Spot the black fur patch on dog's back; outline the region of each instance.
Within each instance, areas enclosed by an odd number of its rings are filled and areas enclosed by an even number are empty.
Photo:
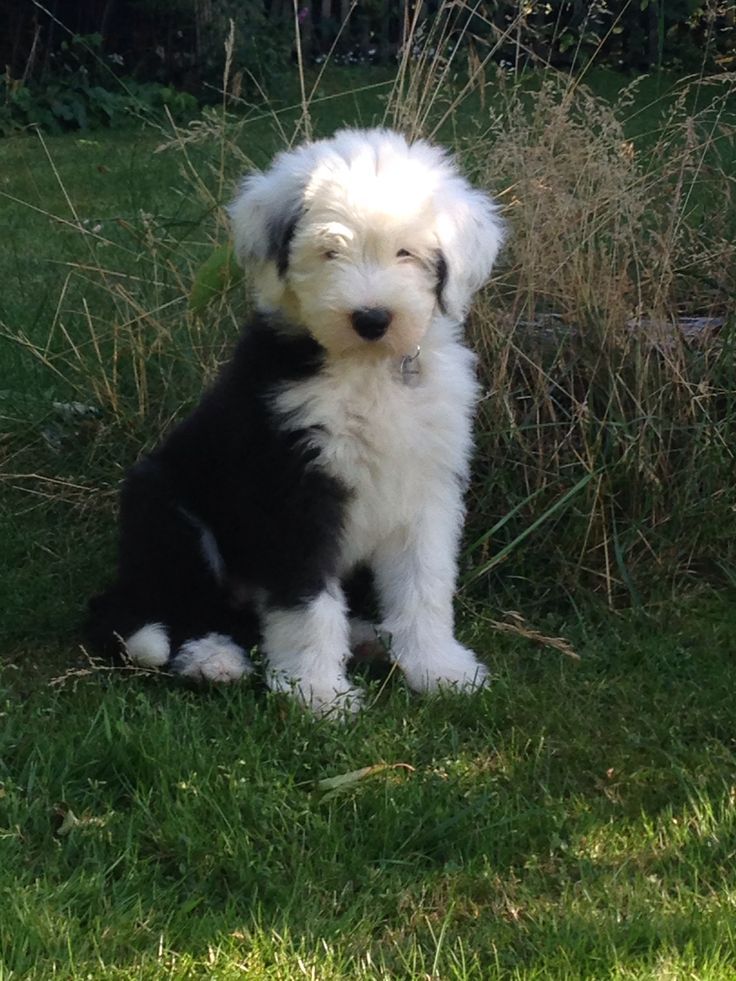
[[[270,604],[289,607],[314,597],[336,575],[348,489],[315,464],[315,452],[308,432],[285,428],[273,407],[273,398],[283,387],[318,373],[323,365],[323,350],[309,335],[281,333],[264,315],[258,315],[243,333],[231,361],[197,407],[156,450],[129,471],[122,490],[118,579],[111,590],[92,604],[90,632],[97,639],[109,632],[129,634],[150,621],[165,624],[173,643],[212,631],[238,636],[237,624],[253,620],[252,612],[237,613],[234,595],[264,595]],[[204,528],[214,541],[222,564],[208,562],[202,542]]]

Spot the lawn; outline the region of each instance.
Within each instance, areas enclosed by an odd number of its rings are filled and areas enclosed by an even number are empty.
[[[587,618],[564,624],[581,655],[580,663],[490,631],[479,617],[466,616],[464,631],[494,670],[494,688],[470,702],[450,697],[423,704],[397,684],[375,685],[370,709],[347,729],[311,719],[279,699],[249,688],[200,693],[163,679],[101,672],[51,685],[39,651],[25,653],[32,665],[10,663],[3,672],[0,924],[6,977],[187,977],[191,976],[479,978],[731,977],[736,969],[734,828],[734,606],[713,597],[668,613],[667,627],[656,616]],[[370,766],[377,771],[329,792],[319,782]]]
[[[561,491],[580,482],[580,472],[538,463],[552,485],[547,498],[509,448],[526,439],[534,420],[496,434],[483,415],[464,570],[469,584],[457,598],[460,635],[492,669],[494,685],[474,698],[414,698],[395,677],[365,677],[369,708],[346,727],[315,720],[253,682],[230,690],[195,690],[165,677],[89,663],[79,648],[79,626],[87,596],[105,580],[113,557],[115,491],[122,472],[192,400],[236,333],[241,300],[234,294],[197,322],[186,299],[197,268],[224,234],[218,213],[241,159],[222,161],[216,140],[156,154],[164,135],[134,126],[122,132],[6,140],[0,147],[3,249],[0,255],[0,700],[0,980],[14,978],[479,978],[731,978],[736,976],[736,618],[733,527],[733,460],[726,437],[733,420],[734,361],[720,354],[710,429],[677,418],[667,433],[693,494],[688,511],[658,473],[646,475],[657,516],[627,514],[620,489],[613,536],[583,561],[578,544],[592,542],[603,517],[559,505]],[[331,98],[316,114],[316,128],[377,117],[385,107],[380,87]],[[264,163],[280,140],[272,119],[253,119],[233,145],[243,156]],[[645,141],[657,130],[661,81],[648,81],[630,120]],[[622,479],[608,437],[609,471],[597,460],[582,493]],[[479,101],[468,101],[461,117],[468,133],[480,131]],[[495,522],[494,551],[506,555],[496,566],[483,535]],[[594,86],[610,93],[612,77],[595,76]],[[691,428],[701,456],[687,455]],[[72,400],[93,411],[69,416]],[[569,429],[560,398],[556,422]],[[480,563],[491,573],[473,581]]]

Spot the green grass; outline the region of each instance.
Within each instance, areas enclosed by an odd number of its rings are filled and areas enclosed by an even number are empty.
[[[0,978],[312,977],[317,978],[730,978],[736,975],[736,757],[736,610],[732,559],[733,483],[688,471],[689,441],[698,442],[712,468],[730,466],[727,429],[689,429],[687,415],[666,428],[678,481],[694,490],[689,508],[667,513],[674,485],[648,482],[659,523],[679,530],[660,540],[646,582],[629,583],[628,554],[652,551],[645,522],[626,521],[627,472],[615,470],[614,427],[641,453],[634,421],[613,415],[610,431],[591,418],[591,446],[608,433],[596,465],[605,466],[564,509],[554,505],[581,475],[566,462],[555,472],[543,426],[569,429],[562,415],[506,421],[493,451],[485,429],[472,495],[472,542],[500,521],[500,533],[466,554],[466,573],[495,560],[549,508],[550,517],[459,599],[460,632],[491,667],[495,684],[475,699],[414,699],[397,679],[371,681],[370,709],[345,728],[313,720],[252,682],[231,690],[195,691],[168,678],[90,667],[77,646],[86,598],[108,578],[113,559],[115,490],[124,469],[193,398],[237,326],[217,310],[195,325],[185,311],[191,276],[222,230],[215,213],[241,163],[229,157],[220,176],[219,143],[206,141],[181,152],[154,153],[162,135],[134,127],[122,132],[0,143],[0,189],[4,194],[0,221],[0,555]],[[618,510],[605,561],[638,608],[613,614],[551,559],[565,553],[569,570],[584,565],[576,546],[604,521],[597,510],[604,475]],[[109,359],[112,326],[124,321],[139,298],[145,307],[125,340],[150,372],[146,388],[121,359],[117,407],[91,387],[102,378],[88,352],[73,369],[64,332],[87,353],[98,339]],[[358,93],[343,95],[347,73],[326,77],[324,93],[338,96],[315,109],[316,131],[381,118],[385,89],[363,88],[384,74],[359,76]],[[275,122],[255,112],[238,134],[237,149],[262,164],[280,142]],[[492,624],[513,606],[543,635],[565,637],[582,657],[579,662]],[[644,141],[657,130],[662,79],[645,81],[629,123]],[[475,92],[450,122],[461,133],[479,133],[490,112]],[[99,404],[99,416],[67,421],[53,403],[72,399]],[[329,796],[318,782],[377,764],[382,767]],[[734,364],[721,354],[723,383],[711,405],[725,415]],[[82,265],[113,269],[131,289],[125,298]],[[538,431],[533,470],[513,447]],[[595,73],[592,87],[615,98],[619,77]],[[528,478],[548,467],[549,494],[538,496]],[[90,228],[102,226],[97,240],[64,223],[76,216]],[[206,176],[208,195],[193,192],[192,172]],[[44,363],[18,341],[19,333],[48,355]],[[564,379],[565,354],[556,353],[549,369]],[[526,375],[514,375],[508,392],[526,391]],[[149,309],[169,303],[167,319],[150,318]],[[281,116],[288,133],[299,113],[290,109]],[[554,413],[567,411],[555,390]]]
[[[492,665],[496,684],[473,701],[449,698],[422,703],[391,682],[362,717],[345,729],[313,719],[248,685],[229,691],[193,692],[165,679],[99,672],[55,687],[6,666],[0,757],[0,923],[6,977],[235,977],[245,964],[254,977],[653,977],[731,977],[736,969],[734,914],[736,887],[733,748],[736,618],[732,604],[705,597],[662,622],[644,617],[566,624],[583,658],[577,663],[468,623],[466,633]],[[380,762],[391,766],[328,797],[317,789],[317,781]]]

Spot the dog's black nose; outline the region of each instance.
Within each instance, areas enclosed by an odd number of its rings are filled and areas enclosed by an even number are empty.
[[[351,319],[355,330],[362,338],[370,341],[377,340],[384,335],[392,319],[392,313],[386,308],[360,308],[352,313]]]

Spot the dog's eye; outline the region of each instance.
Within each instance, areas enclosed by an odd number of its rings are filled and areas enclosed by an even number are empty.
[[[402,248],[403,249],[399,249],[396,255],[399,258],[411,257],[412,254],[407,250]]]
[[[335,250],[328,250],[323,253],[323,257],[327,260],[335,260],[338,256],[338,252]]]

